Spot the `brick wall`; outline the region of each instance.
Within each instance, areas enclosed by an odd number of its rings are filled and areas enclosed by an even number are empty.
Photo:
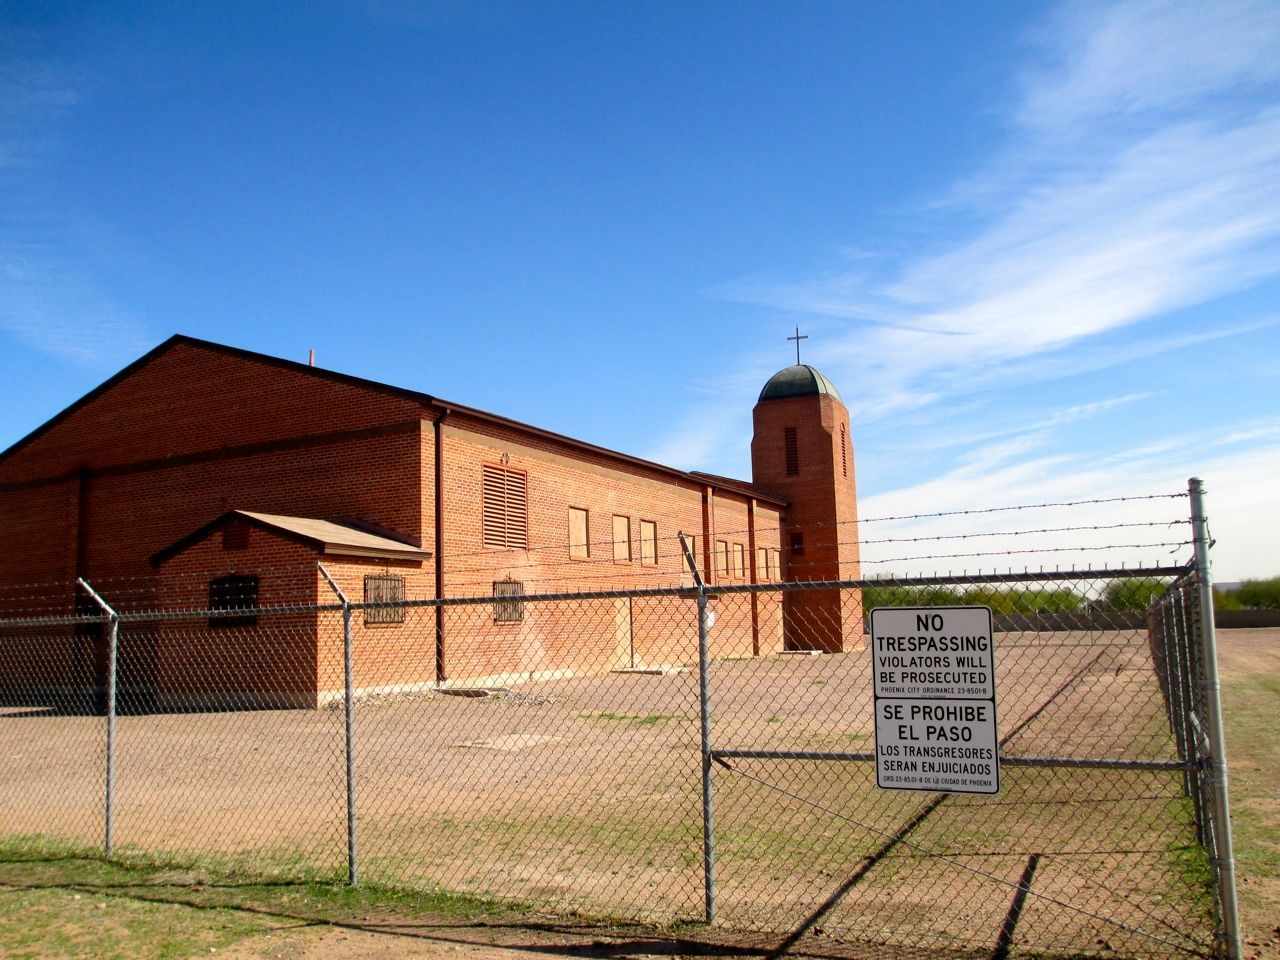
[[[424,536],[421,405],[369,389],[180,342],[53,424],[40,436],[0,462],[0,581],[20,582],[147,577],[149,556],[229,509],[324,517],[352,517],[384,526],[402,537],[418,542]]]
[[[165,620],[154,627],[154,661],[149,679],[159,709],[249,709],[316,705],[319,670],[315,613],[263,615],[254,623],[212,627],[205,618]],[[157,598],[164,609],[202,610],[208,608],[210,579],[236,573],[257,576],[259,606],[316,604],[318,595],[315,550],[252,527],[246,549],[226,550],[217,531],[160,565]],[[134,629],[150,631],[152,627],[140,625]]]
[[[133,609],[185,599],[172,593],[183,582],[199,589],[184,601],[207,603],[207,582],[226,561],[212,541],[201,542],[165,564],[158,582],[149,557],[230,509],[363,521],[436,552],[436,443],[439,436],[444,524],[440,536],[445,596],[491,594],[494,581],[513,579],[528,593],[692,584],[675,535],[694,535],[702,575],[710,583],[762,581],[756,550],[785,557],[782,507],[731,488],[460,410],[443,411],[426,400],[181,340],[156,353],[48,425],[40,435],[10,451],[0,468],[0,581],[69,583],[82,574],[107,594],[125,583]],[[696,657],[696,623],[645,603],[606,601],[587,611],[529,603],[518,622],[496,623],[491,605],[410,612],[407,625],[359,627],[358,685],[377,687],[435,679],[436,641],[443,635],[445,678],[456,682],[690,662]],[[331,691],[341,684],[331,649],[316,651],[317,624],[300,622],[276,664],[248,651],[238,664],[214,659],[178,687],[174,663],[199,657],[197,630],[135,631],[132,682],[141,690],[150,682],[167,698],[214,688],[216,676],[247,691],[258,681],[266,692]],[[484,465],[522,472],[528,480],[528,544],[526,549],[486,548],[482,538],[481,473]],[[780,649],[783,623],[777,613],[736,605],[712,633],[713,653],[743,655]],[[288,562],[310,572],[303,594],[315,597],[314,554],[281,540],[282,546],[256,545],[250,560],[263,570]],[[568,510],[572,505],[590,514],[590,558],[569,557]],[[406,572],[411,596],[435,596],[435,559]],[[631,556],[614,559],[613,517],[626,517]],[[657,525],[654,563],[642,559],[642,520]],[[378,565],[343,563],[340,569],[355,584]],[[729,570],[716,562],[717,541],[730,545]],[[335,635],[322,622],[319,637]],[[286,641],[261,637],[268,647]],[[389,665],[405,663],[402,677]]]

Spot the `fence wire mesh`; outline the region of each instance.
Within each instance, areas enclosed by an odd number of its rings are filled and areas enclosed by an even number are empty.
[[[358,860],[360,881],[410,889],[458,891],[595,914],[667,921],[701,919],[711,880],[718,920],[733,928],[869,945],[873,952],[942,955],[1210,955],[1215,949],[1214,829],[1200,763],[1206,749],[1197,592],[1191,567],[702,587],[707,658],[699,667],[699,590],[689,586],[537,597],[510,590],[479,598],[417,599],[376,583],[372,602],[364,575],[289,571],[287,590],[262,570],[252,603],[208,604],[209,592],[101,591],[118,616],[112,813],[116,852],[215,865],[270,877],[340,878]],[[109,618],[64,588],[1,621],[0,832],[12,842],[100,845],[104,832]],[[1002,789],[990,796],[878,789],[867,612],[878,607],[959,605],[989,606],[993,614]],[[704,810],[704,760],[710,772],[712,807]],[[714,871],[704,858],[705,823],[714,852]]]

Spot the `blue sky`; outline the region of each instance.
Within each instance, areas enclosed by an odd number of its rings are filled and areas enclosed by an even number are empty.
[[[1276,479],[1280,470],[1280,21],[1274,3],[669,3],[341,2],[187,5],[0,2],[0,447],[11,443],[175,331],[290,358],[411,387],[676,466],[748,477],[750,411],[763,380],[794,358],[785,337],[801,326],[806,358],[836,382],[852,412],[862,514],[866,516],[1172,491],[1196,473],[1208,482],[1219,579],[1280,574]],[[1132,516],[1130,506],[1099,510],[1099,521]]]

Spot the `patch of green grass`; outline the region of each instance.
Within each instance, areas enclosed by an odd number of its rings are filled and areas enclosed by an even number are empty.
[[[1194,809],[1190,798],[1180,797],[1173,803],[1175,807],[1174,816],[1186,838],[1181,840],[1171,839],[1166,845],[1165,856],[1175,877],[1179,878],[1184,888],[1181,892],[1185,910],[1211,925],[1214,911],[1214,881],[1212,868],[1206,850],[1195,838]]]
[[[124,859],[104,859],[99,851],[37,837],[20,837],[0,840],[0,954],[13,960],[93,956],[111,960],[144,956],[169,960],[210,954],[254,937],[304,928],[355,924],[375,914],[382,918],[420,918],[425,914],[456,920],[503,919],[512,915],[512,904],[439,890],[400,892],[374,886],[351,888],[338,883],[270,880],[239,870],[228,875],[207,859],[180,863],[176,857],[149,863],[136,854]]]
[[[1246,935],[1269,939],[1275,917],[1280,915],[1280,816],[1275,800],[1280,794],[1280,675],[1257,674],[1224,682],[1222,691],[1223,709],[1227,737],[1232,825],[1239,883],[1238,888],[1242,920]]]
[[[581,714],[581,719],[629,722],[641,726],[652,726],[674,720],[692,720],[693,718],[670,714],[627,714],[611,712],[598,712]]]

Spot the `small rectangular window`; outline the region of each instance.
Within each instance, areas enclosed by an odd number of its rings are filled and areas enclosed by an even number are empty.
[[[652,521],[641,520],[639,524],[640,540],[640,557],[642,564],[657,565],[657,536],[656,523]]]
[[[613,557],[616,562],[628,562],[632,559],[630,525],[630,517],[615,515],[613,519]]]
[[[257,608],[259,596],[259,580],[257,576],[233,574],[211,580],[209,586],[209,611],[222,611],[251,610]],[[211,627],[255,626],[257,622],[257,615],[242,615],[240,616],[211,616],[207,623]]]
[[[589,522],[589,515],[587,509],[568,507],[568,514],[569,555],[571,559],[588,559],[590,555]]]
[[[797,430],[793,427],[786,427],[784,431],[784,442],[786,475],[793,476],[798,474],[798,447]]]
[[[769,566],[771,579],[778,581],[782,581],[781,556],[781,551],[777,549],[770,549],[769,554]]]
[[[729,575],[730,567],[730,554],[729,545],[727,541],[718,540],[716,543],[716,570],[718,575],[726,577]]]
[[[733,543],[733,576],[737,578],[744,578],[746,574],[745,563],[745,549],[743,544],[739,543]]]
[[[482,469],[482,534],[484,547],[527,549],[528,541],[527,530],[528,512],[526,475],[522,472],[485,465]]]
[[[792,532],[790,535],[790,551],[792,556],[802,556],[804,553],[804,537],[802,532]]]
[[[364,579],[364,599],[366,603],[402,604],[405,599],[405,578],[394,575],[367,575]],[[402,605],[365,608],[365,624],[388,624],[405,622],[405,607]]]
[[[524,591],[522,582],[509,579],[493,582],[493,615],[495,623],[514,623],[523,621],[523,601],[518,599]]]
[[[766,548],[756,548],[756,577],[759,582],[769,582],[773,579],[770,574],[768,563],[768,552]]]
[[[846,429],[842,424],[840,437],[841,441],[841,451],[842,475],[847,478],[848,474],[847,440],[846,437]]]

